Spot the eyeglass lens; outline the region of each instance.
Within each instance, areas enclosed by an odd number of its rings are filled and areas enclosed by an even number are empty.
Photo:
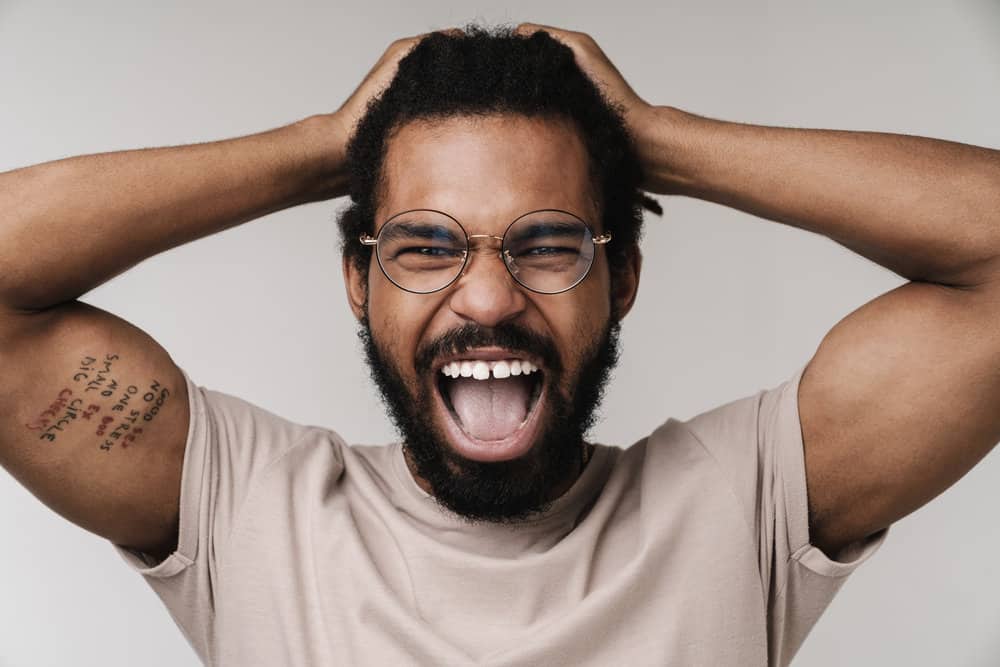
[[[529,290],[545,293],[555,293],[567,290],[579,283],[588,274],[595,252],[590,230],[583,221],[568,213],[557,211],[537,211],[518,218],[506,229],[501,250],[502,257],[514,279]],[[412,292],[427,293],[442,289],[458,278],[465,267],[468,247],[466,232],[456,220],[440,212],[421,210],[401,214],[387,222],[380,231],[377,247],[377,259],[386,276],[399,287]]]

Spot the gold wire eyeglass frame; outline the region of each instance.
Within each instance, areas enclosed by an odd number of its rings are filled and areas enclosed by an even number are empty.
[[[493,239],[499,241],[501,248],[496,254],[517,284],[535,293],[551,295],[563,293],[572,289],[586,279],[593,265],[593,256],[586,269],[578,279],[566,288],[554,291],[539,290],[523,283],[512,268],[513,259],[503,245],[508,231],[518,222],[528,216],[540,213],[552,212],[568,215],[581,223],[587,229],[593,246],[607,245],[612,239],[611,233],[595,235],[592,228],[580,217],[568,211],[557,209],[539,209],[527,212],[516,218],[507,226],[503,236],[484,234],[469,235],[462,224],[454,217],[442,211],[434,209],[412,209],[397,213],[385,220],[380,229],[379,234],[374,237],[366,233],[359,237],[360,244],[367,246],[377,246],[382,232],[392,221],[401,216],[419,212],[428,212],[442,215],[456,223],[466,237],[466,247],[462,254],[462,263],[454,278],[437,289],[422,291],[410,289],[401,285],[392,278],[386,270],[376,247],[375,252],[376,259],[383,274],[392,284],[406,292],[417,294],[431,294],[444,290],[456,282],[466,271],[473,239]]]

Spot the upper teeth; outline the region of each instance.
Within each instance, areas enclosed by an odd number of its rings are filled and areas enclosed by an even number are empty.
[[[452,378],[463,377],[471,377],[478,380],[484,380],[492,377],[500,379],[523,374],[528,375],[539,369],[530,361],[515,359],[513,360],[487,361],[479,360],[455,361],[445,364],[440,371],[447,376]]]

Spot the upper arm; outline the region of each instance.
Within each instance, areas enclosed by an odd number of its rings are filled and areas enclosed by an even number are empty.
[[[799,407],[805,455],[812,542],[830,552],[879,530],[915,510],[950,486],[990,451],[1000,437],[1000,292],[995,287],[955,288],[931,283],[911,282],[884,294],[847,316],[828,333],[806,369],[799,387]]]
[[[106,312],[78,301],[37,313],[0,313],[0,365],[4,369],[0,389],[0,464],[44,503],[71,521],[114,542],[155,554],[168,554],[176,539],[181,473],[189,419],[187,389],[183,374],[159,345],[141,330]]]

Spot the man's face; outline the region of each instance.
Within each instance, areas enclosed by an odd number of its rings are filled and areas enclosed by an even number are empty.
[[[408,464],[419,484],[447,507],[471,519],[512,520],[534,513],[565,491],[580,472],[585,434],[608,373],[616,360],[617,324],[611,318],[613,306],[623,315],[634,294],[635,281],[626,279],[613,305],[607,261],[603,248],[598,248],[588,277],[573,289],[553,296],[531,292],[514,281],[498,254],[498,242],[486,238],[484,248],[475,244],[462,276],[439,293],[408,293],[387,280],[373,257],[367,278],[344,262],[351,304],[362,323],[362,336],[373,375],[402,434]],[[601,234],[585,146],[569,123],[507,115],[414,122],[401,127],[390,140],[383,168],[384,186],[376,216],[376,233],[386,219],[405,210],[424,209],[443,211],[458,220],[469,234],[503,235],[510,222],[530,211],[556,208],[574,213]],[[465,362],[490,368],[489,378],[451,377],[441,371],[446,365]],[[536,371],[504,377],[513,363]]]

